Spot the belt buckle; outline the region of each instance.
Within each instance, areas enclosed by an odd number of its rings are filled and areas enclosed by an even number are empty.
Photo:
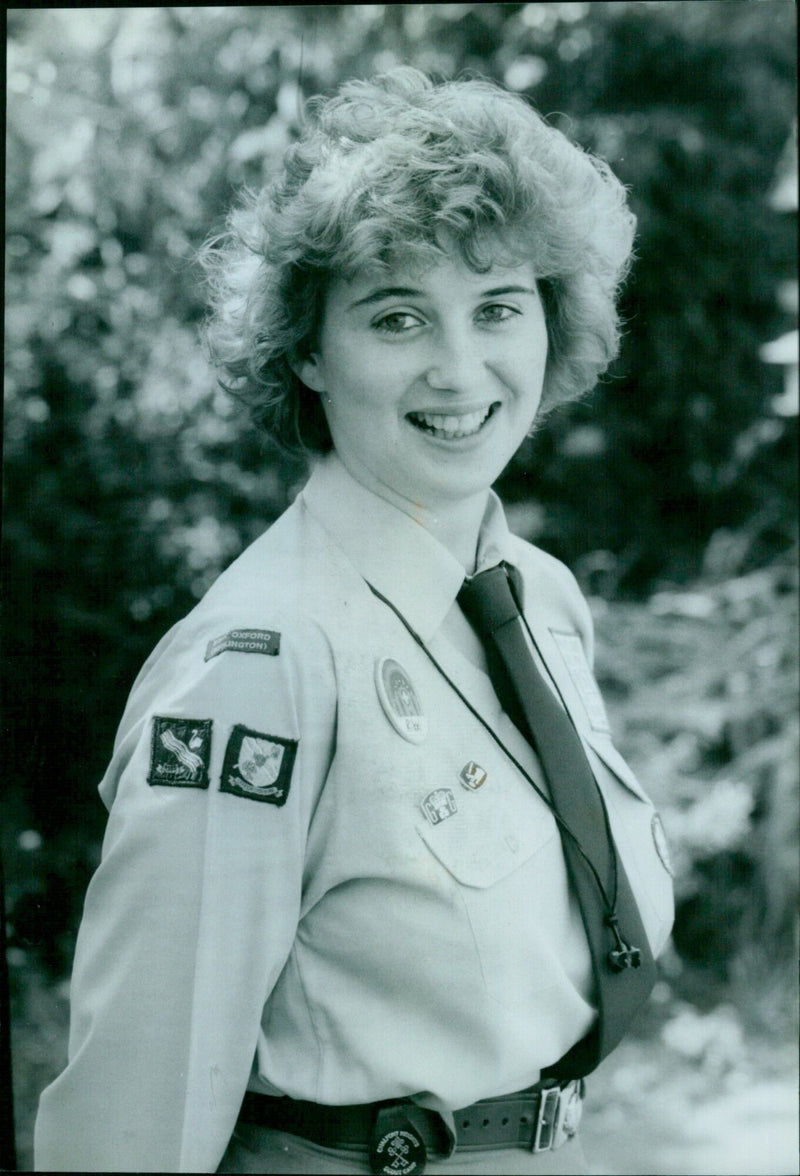
[[[560,1091],[560,1098],[553,1136],[552,1149],[558,1148],[576,1133],[582,1117],[583,1101],[583,1085],[582,1080],[573,1080]]]
[[[582,1080],[573,1080],[562,1088],[556,1086],[540,1091],[540,1104],[533,1144],[532,1151],[538,1153],[558,1148],[576,1133],[582,1114]]]
[[[555,1085],[541,1091],[539,1108],[533,1142],[532,1151],[536,1153],[551,1150],[561,1093],[559,1086]]]

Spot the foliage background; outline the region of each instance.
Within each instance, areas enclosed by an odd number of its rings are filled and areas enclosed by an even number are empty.
[[[4,449],[4,837],[22,1160],[28,1158],[31,1102],[63,1061],[64,990],[85,884],[97,858],[105,815],[95,793],[130,683],[149,650],[232,558],[285,509],[305,472],[257,439],[235,407],[216,388],[197,337],[204,306],[194,251],[217,226],[240,185],[260,185],[298,129],[303,97],[404,61],[445,76],[477,70],[523,93],[575,140],[606,157],[629,188],[639,221],[638,262],[625,291],[626,336],[622,356],[593,398],[556,413],[511,464],[499,485],[516,530],[572,564],[590,597],[599,629],[598,671],[622,744],[662,808],[677,865],[678,916],[673,947],[652,1007],[661,1077],[672,1065],[718,1085],[764,1071],[755,1042],[793,1040],[796,873],[796,419],[781,396],[781,369],[761,362],[760,347],[793,326],[796,214],[776,208],[775,184],[786,171],[795,102],[795,7],[789,0],[664,0],[637,2],[8,10],[6,409]],[[622,1102],[636,1058],[606,1079],[609,1104]],[[628,1167],[614,1154],[613,1171],[706,1171],[711,1168]]]

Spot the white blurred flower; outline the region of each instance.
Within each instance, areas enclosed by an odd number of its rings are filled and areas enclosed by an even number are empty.
[[[686,1005],[679,1008],[675,1016],[664,1025],[661,1032],[662,1040],[673,1051],[710,1069],[721,1072],[740,1064],[744,1050],[744,1038],[742,1029],[734,1008],[722,1004],[705,1015]]]
[[[705,795],[686,811],[671,811],[668,829],[670,840],[689,848],[714,852],[735,846],[748,832],[753,799],[749,786],[744,782],[725,779],[712,784]]]

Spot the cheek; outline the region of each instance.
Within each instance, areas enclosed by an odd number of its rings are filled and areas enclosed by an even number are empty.
[[[532,351],[540,368],[544,369],[548,358],[549,346],[549,334],[547,328],[546,321],[543,316],[539,322],[538,327],[532,342]]]
[[[369,356],[354,354],[349,362],[338,365],[330,389],[333,406],[346,415],[363,414],[372,414],[385,416],[391,412],[398,402],[400,395],[396,373],[386,371],[386,361],[372,363]]]
[[[351,382],[344,384],[340,384],[331,397],[331,408],[343,421],[358,418],[365,418],[379,411],[381,402],[369,384],[360,382]]]
[[[361,449],[367,449],[374,445],[385,431],[388,411],[391,406],[390,398],[381,396],[375,385],[360,375],[358,379],[341,380],[331,392],[330,400],[325,406],[329,424],[335,443],[356,445]]]
[[[541,381],[545,372],[549,356],[549,345],[547,329],[543,319],[530,348],[528,371],[536,373],[539,381],[539,392],[541,389]]]
[[[543,380],[547,362],[547,347],[533,347],[528,343],[508,358],[510,362],[509,379],[516,394],[516,398],[527,403],[537,399],[541,394]]]

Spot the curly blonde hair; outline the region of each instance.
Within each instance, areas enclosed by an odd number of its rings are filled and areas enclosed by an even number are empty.
[[[630,261],[635,224],[624,189],[606,163],[574,145],[521,98],[482,78],[435,83],[417,69],[400,67],[368,81],[347,81],[332,98],[309,100],[302,136],[286,151],[279,175],[258,194],[249,194],[229,215],[226,232],[208,243],[200,255],[210,283],[210,306],[204,334],[224,387],[250,405],[255,422],[287,449],[325,452],[333,446],[320,400],[297,376],[291,367],[314,348],[331,276],[350,278],[366,266],[387,267],[402,262],[433,264],[453,242],[467,264],[479,272],[501,262],[531,260],[539,281],[548,327],[549,353],[542,397],[543,411],[588,392],[617,353],[620,327],[615,298]]]

